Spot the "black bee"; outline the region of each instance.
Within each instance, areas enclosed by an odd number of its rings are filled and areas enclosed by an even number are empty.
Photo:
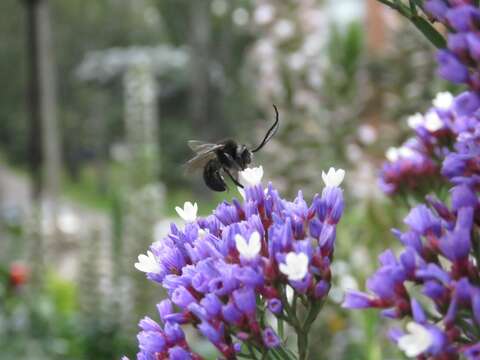
[[[275,112],[275,123],[270,127],[261,143],[255,149],[251,150],[245,145],[237,143],[235,140],[229,139],[222,141],[216,144],[212,144],[194,140],[188,141],[188,146],[197,154],[186,163],[188,170],[203,168],[203,178],[205,183],[211,190],[220,192],[227,190],[227,185],[225,182],[224,173],[238,186],[244,188],[238,181],[238,172],[243,170],[252,162],[253,154],[263,148],[275,134],[279,126],[279,116],[277,107],[273,105]]]

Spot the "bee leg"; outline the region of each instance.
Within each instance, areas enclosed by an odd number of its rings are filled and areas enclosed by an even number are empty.
[[[229,177],[235,185],[243,189],[244,187],[243,185],[239,183],[237,179],[232,175],[228,169],[229,168],[223,167],[223,169],[225,172]]]

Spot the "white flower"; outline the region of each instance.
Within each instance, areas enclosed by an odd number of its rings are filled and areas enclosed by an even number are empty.
[[[337,187],[341,184],[343,180],[345,175],[345,171],[342,169],[335,170],[332,166],[330,168],[326,174],[323,170],[322,173],[322,178],[325,184],[325,186],[330,187]]]
[[[395,162],[401,158],[410,158],[414,157],[415,153],[415,151],[408,147],[404,146],[403,146],[399,148],[392,147],[388,148],[388,149],[385,154],[386,158],[391,162]]]
[[[404,335],[398,339],[398,347],[409,357],[416,357],[424,352],[431,346],[433,342],[433,338],[429,331],[423,326],[417,323],[413,322],[409,322],[406,326],[408,333]]]
[[[62,211],[58,216],[57,221],[57,225],[58,227],[63,233],[72,235],[77,233],[80,229],[81,228],[81,224],[80,220],[76,214],[72,212],[67,210],[68,211]]]
[[[281,19],[274,25],[273,30],[274,34],[281,40],[286,40],[293,36],[295,32],[295,27],[293,23],[289,20],[285,19]]]
[[[147,251],[147,255],[141,254],[138,257],[138,262],[134,264],[135,268],[140,271],[147,273],[159,273],[161,270],[160,266],[155,256],[151,251]]]
[[[192,204],[192,203],[188,201],[184,203],[184,205],[183,209],[177,206],[175,209],[178,214],[184,221],[189,222],[194,222],[196,219],[197,215],[198,207],[197,203]]]
[[[407,123],[408,125],[411,129],[415,129],[420,126],[424,124],[424,118],[422,114],[421,113],[417,113],[413,115],[408,117],[407,119]]]
[[[275,10],[272,5],[266,4],[262,4],[264,5],[261,5],[255,10],[254,15],[254,19],[256,23],[260,25],[264,25],[267,24],[273,20],[275,14]]]
[[[303,253],[290,252],[286,256],[285,260],[287,264],[279,263],[279,270],[288,277],[289,280],[297,281],[303,279],[307,275],[309,262],[307,255]]]
[[[205,238],[209,232],[207,228],[207,230],[201,229],[199,229],[198,232],[198,237],[201,239]]]
[[[262,165],[258,167],[252,168],[247,168],[239,173],[240,182],[244,185],[247,186],[255,186],[260,184],[264,173]]]
[[[447,110],[452,106],[454,98],[452,94],[449,92],[441,92],[436,95],[436,97],[433,101],[433,105],[437,108],[441,110]]]
[[[424,127],[430,132],[434,132],[440,129],[444,126],[443,122],[435,111],[431,111],[426,114],[425,119]]]
[[[235,235],[235,239],[236,247],[241,256],[248,260],[254,259],[260,253],[261,247],[261,240],[259,232],[253,232],[250,237],[248,242],[242,235],[238,234]]]
[[[377,130],[372,125],[366,124],[364,124],[359,126],[357,133],[360,141],[365,144],[370,144],[374,143],[377,139]]]
[[[400,146],[402,147],[398,148],[399,156],[402,158],[411,158],[415,156],[415,151],[413,150],[409,147],[405,146]]]
[[[389,160],[391,162],[396,162],[400,157],[398,148],[394,147],[389,147],[386,152],[385,155],[388,161]]]

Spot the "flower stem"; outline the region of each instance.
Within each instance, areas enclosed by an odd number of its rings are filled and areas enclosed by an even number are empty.
[[[299,360],[303,360],[307,359],[308,353],[308,333],[306,333],[299,329],[297,332],[297,344],[299,355]]]
[[[440,49],[446,47],[446,41],[444,37],[435,29],[431,23],[422,16],[418,15],[416,7],[417,3],[410,0],[408,6],[397,0],[392,1],[388,0],[377,0],[381,3],[395,10],[408,19],[409,19],[416,28],[436,47]]]
[[[277,319],[277,328],[278,334],[281,339],[283,339],[284,335],[284,323],[282,319]]]

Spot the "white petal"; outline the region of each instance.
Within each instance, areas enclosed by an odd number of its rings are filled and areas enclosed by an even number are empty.
[[[425,123],[424,125],[427,130],[431,132],[434,132],[444,127],[444,123],[443,122],[435,111],[432,111],[428,112],[425,118]]]
[[[290,272],[290,270],[289,266],[283,263],[280,263],[279,266],[279,271],[288,276]]]
[[[139,270],[140,271],[148,273],[154,272],[158,272],[160,271],[160,267],[157,261],[155,256],[151,251],[147,251],[147,255],[141,254],[138,257],[138,262],[134,264],[135,268]]]
[[[248,250],[248,245],[245,238],[241,235],[236,233],[235,238],[236,247],[241,256],[242,255],[247,254]]]
[[[197,216],[198,207],[197,203],[192,204],[192,203],[188,201],[184,203],[184,205],[183,209],[177,206],[175,209],[178,214],[184,221],[189,222],[193,222],[196,220]]]
[[[176,208],[175,206],[175,209],[178,215],[183,219],[184,219],[185,215],[184,210],[181,208],[177,206]]]
[[[259,233],[257,232],[253,232],[250,237],[249,242],[249,248],[251,252],[251,254],[255,254],[254,256],[258,255],[260,253],[261,249],[261,238]]]
[[[433,105],[437,108],[441,110],[447,110],[452,106],[454,99],[453,95],[449,92],[441,92],[436,95],[436,97],[433,101]]]
[[[389,147],[391,148],[388,148],[385,154],[386,157],[390,162],[394,162],[398,160],[399,158],[399,153],[398,149],[394,147]]]
[[[337,187],[341,184],[343,180],[345,175],[345,171],[342,169],[335,170],[333,167],[330,167],[329,171],[326,173],[322,171],[322,178],[325,184],[325,186],[330,187]]]
[[[403,146],[398,149],[398,151],[399,157],[409,159],[407,158],[411,158],[415,156],[415,151],[410,148],[406,146]]]
[[[420,126],[424,124],[424,118],[422,114],[421,113],[417,113],[413,115],[408,117],[407,119],[407,123],[410,128],[415,129]]]
[[[285,260],[286,264],[279,264],[279,270],[287,276],[289,280],[302,280],[306,275],[308,271],[308,257],[303,253],[299,253],[291,252],[287,254]]]
[[[398,343],[399,348],[404,351],[407,356],[412,357],[416,357],[424,352],[432,345],[433,341],[433,337],[427,329],[421,325],[414,322],[409,322],[406,326],[408,333],[399,338]]]
[[[238,251],[241,256],[248,260],[254,259],[260,252],[261,248],[260,234],[257,231],[251,234],[248,244],[244,237],[239,234],[235,235],[235,239],[236,247]]]
[[[262,165],[258,167],[252,168],[247,168],[239,173],[239,178],[241,183],[246,186],[255,186],[261,184],[261,181],[264,173]]]

